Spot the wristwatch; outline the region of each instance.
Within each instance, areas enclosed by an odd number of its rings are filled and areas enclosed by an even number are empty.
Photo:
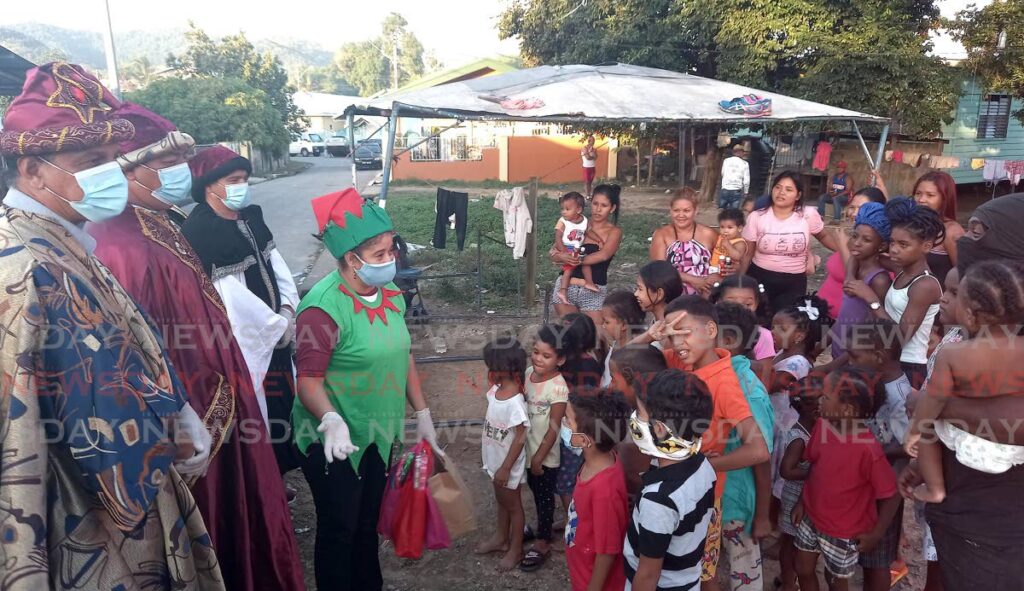
[[[877,311],[881,308],[881,306],[880,302],[876,301],[869,304],[869,308],[873,311]]]

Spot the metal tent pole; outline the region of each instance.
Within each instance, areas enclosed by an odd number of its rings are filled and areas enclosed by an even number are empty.
[[[882,130],[876,155],[875,164],[876,168],[880,167],[883,161],[885,145],[886,145],[890,128],[890,124],[885,124]]]
[[[357,172],[354,153],[356,149],[354,127],[354,113],[350,111],[346,114],[347,135],[350,151],[349,155],[352,161],[351,167],[352,179],[352,186],[357,190],[359,190],[357,177]]]
[[[874,170],[876,167],[869,150],[857,124],[856,120],[851,120],[852,125],[864,154],[872,170]]]
[[[387,143],[382,155],[384,159],[383,166],[383,176],[381,190],[378,200],[378,204],[382,209],[386,209],[386,204],[391,174],[393,166],[393,158],[397,129],[397,123],[400,109],[398,105],[394,105],[389,118]]]

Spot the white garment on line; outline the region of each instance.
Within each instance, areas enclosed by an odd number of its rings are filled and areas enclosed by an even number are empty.
[[[231,329],[246,362],[254,388],[261,414],[268,429],[270,425],[265,392],[263,384],[276,346],[287,329],[288,321],[284,316],[276,313],[248,288],[243,271],[217,278],[213,283],[225,306]],[[274,270],[282,304],[296,309],[299,302],[298,292],[290,271],[276,247],[270,254],[270,262]]]
[[[513,259],[519,259],[525,255],[526,239],[527,235],[533,230],[533,222],[528,209],[525,198],[525,190],[522,186],[516,188],[499,191],[495,197],[494,208],[502,211],[504,232],[506,245],[513,249]]]
[[[1005,168],[1005,160],[985,159],[985,163],[983,169],[983,179],[988,182],[997,182],[1008,178]]]

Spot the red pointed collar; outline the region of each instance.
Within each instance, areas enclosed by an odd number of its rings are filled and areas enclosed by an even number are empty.
[[[385,325],[387,325],[387,321],[386,310],[397,312],[401,311],[390,299],[403,293],[399,290],[392,290],[385,288],[380,288],[381,294],[380,302],[375,306],[368,306],[362,298],[348,290],[344,283],[340,283],[338,287],[339,291],[353,299],[354,311],[357,315],[365,310],[371,325],[376,318],[380,318]]]

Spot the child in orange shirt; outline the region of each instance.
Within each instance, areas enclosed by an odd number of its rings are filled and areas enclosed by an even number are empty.
[[[702,567],[702,590],[717,589],[715,578],[721,544],[721,499],[728,471],[749,467],[768,461],[770,456],[765,440],[756,423],[731,362],[731,356],[728,351],[716,347],[719,329],[714,304],[696,295],[679,297],[666,307],[665,335],[671,339],[672,347],[664,352],[668,367],[689,371],[704,381],[712,395],[713,411],[711,421],[702,438],[702,452],[708,457],[717,475],[715,494],[716,502],[715,521],[710,525]],[[735,429],[742,442],[742,446],[727,454],[723,454],[731,429]]]
[[[746,240],[740,236],[746,221],[742,210],[734,208],[727,208],[720,211],[718,216],[719,228],[719,236],[712,252],[712,257],[710,261],[710,273],[726,275],[738,268],[746,252],[747,247]]]

